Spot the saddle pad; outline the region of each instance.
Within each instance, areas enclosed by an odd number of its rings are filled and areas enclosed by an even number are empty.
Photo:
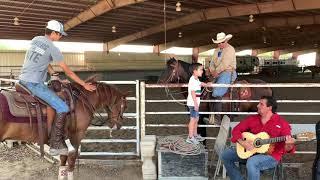
[[[2,119],[8,122],[19,123],[30,123],[30,119],[28,115],[28,117],[16,117],[12,115],[9,109],[9,106],[6,98],[3,94],[4,91],[3,90],[1,94],[0,92],[0,104]],[[32,118],[32,123],[37,123],[37,118],[35,117]],[[46,118],[42,118],[44,122],[45,120],[46,122]]]
[[[8,103],[7,103],[9,107],[10,112],[13,116],[18,117],[28,117],[29,119],[29,114],[27,105],[24,103],[20,103],[16,101],[15,100],[14,95],[9,91],[3,91],[1,92],[6,99]],[[42,115],[46,116],[46,108],[45,106],[41,106],[42,111]],[[30,112],[31,112],[32,116],[32,117],[36,117],[36,113],[35,108],[32,108]]]

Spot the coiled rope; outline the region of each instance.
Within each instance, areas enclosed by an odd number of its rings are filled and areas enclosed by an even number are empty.
[[[185,155],[198,155],[205,152],[205,146],[202,144],[201,143],[197,144],[191,144],[186,142],[187,135],[175,135],[173,136],[162,136],[158,137],[157,141],[158,145],[158,151],[165,152],[171,152],[176,154]]]

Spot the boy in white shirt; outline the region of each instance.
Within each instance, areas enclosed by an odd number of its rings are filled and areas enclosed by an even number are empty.
[[[194,144],[199,144],[199,141],[203,141],[205,139],[198,134],[197,135],[197,131],[199,116],[199,110],[201,91],[201,87],[204,86],[202,87],[210,86],[211,83],[206,84],[202,82],[199,81],[199,77],[201,77],[203,73],[203,68],[202,64],[198,63],[194,63],[191,67],[192,73],[193,73],[189,80],[188,86],[188,90],[187,105],[190,111],[190,121],[188,127],[188,137],[186,140],[186,142]]]

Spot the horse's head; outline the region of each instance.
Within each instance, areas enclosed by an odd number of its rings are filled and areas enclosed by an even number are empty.
[[[117,93],[119,93],[117,97],[115,99],[113,103],[109,104],[105,104],[104,107],[107,110],[108,114],[108,120],[110,120],[109,123],[108,122],[110,128],[115,129],[120,129],[125,118],[123,115],[125,111],[127,108],[127,100],[126,98],[128,94],[124,94],[120,92]]]
[[[99,76],[92,76],[85,81],[96,85],[97,89],[93,92],[88,92],[82,88],[79,97],[81,96],[85,97],[83,99],[79,98],[86,107],[93,115],[96,111],[100,109],[105,110],[108,114],[107,119],[103,119],[101,115],[97,116],[99,122],[97,125],[102,125],[106,123],[108,124],[110,128],[115,129],[120,129],[122,125],[124,118],[123,114],[127,108],[127,101],[126,96],[127,98],[128,93],[122,93],[119,89],[114,86],[104,83],[98,81]]]
[[[164,70],[159,78],[158,83],[177,83],[181,82],[183,83],[188,82],[189,78],[189,70],[187,66],[191,64],[186,63],[186,65],[181,62],[181,61],[174,59],[176,58],[171,58],[167,61],[166,65],[166,69]]]

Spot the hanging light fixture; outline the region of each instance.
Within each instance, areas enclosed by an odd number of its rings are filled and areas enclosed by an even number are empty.
[[[112,26],[112,32],[114,33],[118,32],[116,30],[116,26]]]
[[[178,1],[176,4],[176,11],[179,12],[181,11],[181,3]]]
[[[301,26],[299,25],[297,26],[296,27],[297,30],[301,29]]]
[[[20,18],[16,17],[12,20],[14,20],[13,24],[16,26],[20,25],[19,20],[19,19]]]
[[[179,38],[183,37],[182,36],[182,32],[179,32],[178,35]]]
[[[295,41],[292,41],[291,44],[293,47],[295,45]]]
[[[23,17],[22,16],[27,9],[35,2],[35,0],[31,0],[33,1],[27,5],[19,15],[15,16],[13,20],[13,24],[16,26],[19,26],[20,25],[19,20],[18,16],[19,17]]]
[[[266,44],[267,42],[267,40],[265,36],[263,36],[263,43]]]
[[[251,24],[254,20],[254,16],[251,14],[249,17],[249,21]]]

